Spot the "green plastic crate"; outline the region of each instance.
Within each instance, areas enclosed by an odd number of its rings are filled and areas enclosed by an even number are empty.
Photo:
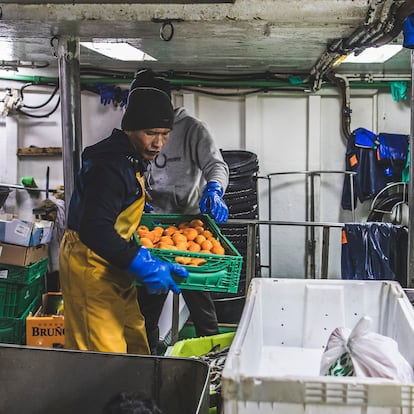
[[[30,313],[35,313],[41,304],[41,297],[34,299],[32,303],[28,306],[24,312],[20,317],[12,318],[0,318],[0,343],[23,345],[26,343],[26,319]]]
[[[160,249],[154,248],[149,249],[152,255],[166,261],[175,263],[175,257],[191,257],[202,258],[208,260],[205,264],[198,266],[191,266],[183,265],[189,270],[189,276],[185,279],[177,278],[176,282],[181,289],[196,290],[202,290],[216,292],[237,293],[242,266],[243,258],[230,241],[225,237],[212,219],[207,215],[202,214],[198,215],[173,215],[143,214],[140,225],[145,225],[151,230],[157,226],[165,228],[195,219],[199,219],[203,221],[205,229],[210,230],[214,237],[218,239],[225,250],[225,255],[208,254],[195,252]],[[138,236],[134,235],[138,244],[139,242]]]
[[[45,286],[44,281],[44,276],[42,275],[41,277],[37,278],[29,284],[18,284],[6,282],[5,284],[0,278],[0,317],[19,317],[27,308],[35,298],[40,298]]]
[[[30,284],[35,280],[43,276],[47,272],[49,260],[48,257],[46,257],[28,266],[17,266],[5,264],[0,264],[0,279],[5,282],[10,282],[24,284]]]
[[[227,333],[219,334],[205,337],[185,339],[177,342],[175,344],[168,353],[168,356],[181,357],[198,357],[209,353],[212,349],[217,347],[221,350],[231,345],[236,332],[229,332]]]
[[[190,358],[197,358],[207,354],[210,352],[215,351],[222,350],[227,347],[230,347],[233,341],[236,332],[230,332],[226,333],[203,337],[187,339],[179,341],[167,352],[169,357]],[[210,390],[209,396],[210,400],[210,413],[222,412],[220,409],[221,405],[221,392]],[[217,367],[210,367],[210,380],[217,375]]]

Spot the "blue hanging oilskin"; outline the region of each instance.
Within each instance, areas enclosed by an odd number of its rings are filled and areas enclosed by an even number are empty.
[[[366,279],[365,262],[367,254],[366,251],[367,246],[366,239],[367,235],[366,228],[363,224],[346,224],[342,232],[341,268],[342,279],[357,280]]]
[[[408,231],[406,227],[380,222],[370,222],[366,223],[347,223],[342,231],[341,271],[342,279],[363,280],[396,280],[404,287],[406,283],[406,268],[408,248]]]
[[[414,13],[409,16],[406,19],[403,26],[403,47],[411,49],[414,49]]]
[[[362,148],[367,148],[376,149],[378,144],[377,135],[371,131],[364,128],[359,128],[355,130],[354,129],[353,133],[355,136],[355,145]]]
[[[401,181],[402,175],[402,171],[406,164],[408,152],[409,140],[409,136],[401,134],[379,133],[378,137],[379,143],[377,155],[378,163],[383,166],[385,175],[392,177],[393,181]]]
[[[345,167],[346,171],[355,172],[354,181],[354,195],[353,206],[356,207],[357,199],[361,202],[371,199],[380,191],[384,188],[387,183],[382,166],[378,164],[376,152],[378,143],[377,136],[372,132],[364,128],[359,128],[354,130],[348,139],[347,148],[345,158]],[[341,205],[344,210],[352,210],[351,187],[349,175],[345,175],[343,185],[341,201]]]

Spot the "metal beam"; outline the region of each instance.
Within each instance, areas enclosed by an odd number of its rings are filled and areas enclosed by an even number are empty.
[[[409,142],[410,152],[410,180],[408,184],[408,208],[409,212],[408,235],[408,253],[407,276],[407,287],[412,288],[414,285],[414,251],[413,253],[414,245],[414,167],[414,149],[413,145],[414,141],[413,137],[414,133],[414,81],[411,84],[411,121]],[[412,78],[413,80],[414,68],[414,50],[411,50],[411,66]]]
[[[12,3],[21,4],[73,4],[71,5],[80,4],[97,4],[95,3],[104,4],[121,4],[130,3],[123,0],[103,0],[99,1],[93,0],[50,0],[46,2],[43,0],[16,0]],[[233,3],[236,1],[234,0],[181,0],[135,0],[131,3],[136,4],[198,4]]]
[[[59,67],[59,78],[61,105],[62,139],[64,179],[64,187],[66,214],[67,214],[70,200],[74,187],[75,176],[80,167],[82,146],[81,109],[80,89],[79,38],[62,37],[58,39],[57,52]]]

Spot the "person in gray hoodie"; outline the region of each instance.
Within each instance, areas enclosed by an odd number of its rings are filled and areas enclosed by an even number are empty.
[[[219,225],[228,220],[228,209],[223,199],[223,195],[227,187],[229,179],[229,168],[209,131],[204,123],[191,115],[184,107],[174,108],[174,121],[169,140],[151,164],[147,176],[147,185],[152,198],[150,203],[154,213],[161,214],[193,214],[208,213]],[[183,290],[182,294],[190,312],[190,317],[194,325],[197,336],[206,336],[218,334],[218,322],[214,304],[210,292],[200,291]],[[140,287],[138,291],[138,298],[141,310],[145,318],[146,329],[150,347],[152,353],[156,355],[159,338],[158,322],[167,295],[150,295],[145,288]],[[145,70],[138,73],[133,84],[140,86],[151,86],[162,90],[171,95],[170,83],[156,76],[149,70]]]

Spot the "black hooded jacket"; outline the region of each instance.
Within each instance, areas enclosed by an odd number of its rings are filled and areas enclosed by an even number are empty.
[[[74,191],[70,203],[68,217],[68,228],[78,232],[80,240],[88,247],[110,263],[122,269],[126,269],[138,251],[137,243],[125,241],[117,232],[114,226],[119,214],[135,201],[143,196],[141,188],[136,179],[136,172],[143,174],[148,165],[147,161],[138,157],[124,132],[115,128],[109,137],[84,149],[82,156],[82,167],[76,178]]]

